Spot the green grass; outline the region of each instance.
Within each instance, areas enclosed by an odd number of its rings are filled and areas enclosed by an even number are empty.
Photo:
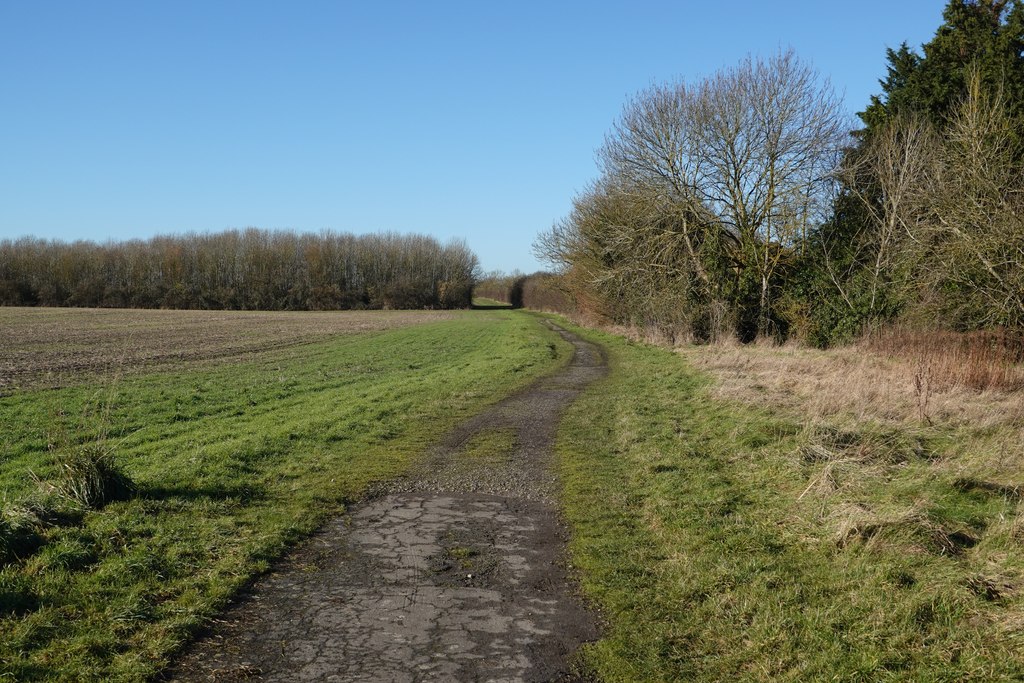
[[[508,461],[517,446],[516,430],[512,428],[493,428],[483,430],[472,437],[463,447],[460,455],[465,460],[476,465],[491,463],[498,464]]]
[[[586,593],[607,620],[603,639],[587,648],[584,659],[604,681],[842,680],[989,681],[1024,679],[1024,611],[1017,587],[1024,576],[1024,553],[1009,524],[1018,514],[1018,499],[935,474],[934,459],[952,456],[955,446],[941,437],[922,443],[913,435],[884,433],[864,424],[862,432],[841,436],[853,450],[860,439],[881,456],[879,462],[845,472],[838,463],[833,477],[864,476],[835,498],[807,491],[827,466],[813,456],[817,436],[786,415],[711,398],[708,378],[692,370],[677,354],[608,335],[574,328],[608,348],[611,375],[588,390],[568,411],[557,442],[564,483],[564,510],[574,534],[570,552]]]
[[[511,304],[493,299],[482,297],[473,297],[472,305],[477,307],[505,309],[512,309]]]
[[[21,392],[0,399],[2,520],[0,539],[17,541],[0,549],[15,559],[0,570],[0,680],[143,680],[165,667],[169,657],[237,591],[287,549],[375,482],[396,476],[459,421],[565,361],[551,356],[549,342],[558,337],[527,316],[500,311],[459,314],[454,321],[340,337],[236,362],[126,378],[107,384]],[[59,482],[62,458],[78,449],[100,448],[134,484],[134,496],[87,508],[40,489],[40,482]]]

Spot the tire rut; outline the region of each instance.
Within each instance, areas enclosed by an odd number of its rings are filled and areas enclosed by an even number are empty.
[[[243,595],[219,620],[210,634],[184,652],[169,678],[184,681],[558,681],[581,680],[574,670],[574,655],[582,644],[598,638],[597,622],[581,601],[565,567],[566,531],[559,519],[556,499],[558,484],[553,468],[553,442],[563,410],[592,382],[607,372],[602,350],[547,320],[541,321],[575,346],[572,360],[563,370],[539,381],[472,418],[451,432],[411,473],[376,492],[373,498],[330,522]],[[468,455],[476,439],[500,434],[500,452],[478,457]]]

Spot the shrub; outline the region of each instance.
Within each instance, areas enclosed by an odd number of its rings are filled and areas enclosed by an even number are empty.
[[[962,386],[977,390],[991,390],[1014,391],[1024,388],[1024,338],[1021,334],[1002,329],[962,333],[938,329],[915,329],[897,326],[891,326],[872,332],[862,342],[869,350],[892,356],[916,360],[939,390],[955,386]]]

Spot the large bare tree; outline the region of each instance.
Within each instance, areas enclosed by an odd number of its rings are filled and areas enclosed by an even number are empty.
[[[828,212],[834,189],[834,170],[848,130],[839,99],[827,81],[789,50],[767,59],[749,58],[692,86],[682,82],[649,88],[630,101],[600,152],[604,173],[645,189],[673,213],[672,229],[660,237],[679,244],[694,273],[711,294],[717,287],[700,251],[705,244],[728,250],[732,272],[753,275],[757,283],[756,334],[770,334],[774,275],[792,245]]]

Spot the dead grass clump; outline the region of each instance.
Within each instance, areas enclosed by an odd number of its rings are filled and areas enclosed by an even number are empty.
[[[865,464],[894,465],[904,463],[914,459],[932,459],[932,454],[921,436],[906,429],[887,428],[876,425],[865,425],[857,430],[846,429],[832,424],[812,423],[806,430],[805,444],[800,448],[800,456],[804,463],[839,461],[847,461]]]
[[[976,546],[978,538],[967,529],[950,529],[934,521],[920,507],[885,514],[876,513],[862,505],[844,505],[837,508],[836,513],[835,539],[838,546],[844,549],[858,543],[869,549],[880,547],[899,548],[950,556],[961,556],[966,549]]]
[[[966,583],[967,587],[975,594],[990,602],[1001,602],[1015,592],[1017,586],[1014,582],[1003,576],[989,576],[978,574],[967,578]]]
[[[818,473],[811,478],[807,486],[802,493],[798,496],[798,500],[810,495],[819,498],[826,498],[839,489],[840,487],[838,471],[841,463],[837,461],[831,461],[826,463]]]
[[[882,329],[867,335],[861,343],[862,347],[873,352],[914,361],[919,367],[920,382],[925,375],[933,390],[940,390],[961,386],[976,390],[1014,391],[1024,388],[1024,335],[1003,330],[984,331],[961,333],[945,330],[917,330],[897,326]]]

